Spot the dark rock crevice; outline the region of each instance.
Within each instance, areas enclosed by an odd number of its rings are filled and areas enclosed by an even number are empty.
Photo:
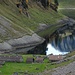
[[[40,44],[33,49],[28,51],[27,54],[37,54],[46,55],[47,46],[48,42],[47,39],[41,44]]]

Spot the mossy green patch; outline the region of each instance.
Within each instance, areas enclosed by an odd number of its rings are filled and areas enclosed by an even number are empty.
[[[58,7],[62,7],[66,8],[69,7],[67,8],[71,7],[73,7],[71,8],[75,7],[75,0],[62,0],[64,1],[60,0],[59,0],[59,4],[60,6]]]

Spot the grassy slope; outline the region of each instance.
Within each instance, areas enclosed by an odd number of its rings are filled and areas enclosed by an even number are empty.
[[[75,50],[73,50],[73,51],[67,54],[66,57],[70,57],[75,55]]]
[[[75,8],[75,0],[59,0],[60,4],[59,8]],[[67,9],[68,10],[64,9],[63,10],[59,10],[61,13],[65,15],[75,19],[75,15],[74,17],[75,13],[75,10]]]
[[[8,0],[8,3],[7,0],[4,1],[8,4],[6,5],[5,3],[1,3],[0,6],[0,15],[5,17],[10,20],[13,24],[12,23],[13,28],[15,28],[19,31],[25,32],[22,34],[26,33],[27,34],[32,34],[31,30],[34,31],[36,31],[38,29],[39,23],[44,23],[48,25],[57,23],[57,21],[63,18],[64,18],[64,16],[60,14],[55,12],[51,9],[48,10],[42,9],[35,4],[35,3],[31,5],[33,6],[29,6],[28,12],[29,12],[31,18],[30,19],[25,15],[23,13],[21,14],[19,13],[19,9],[17,8],[15,4],[16,0]],[[43,36],[46,34],[50,32],[54,29],[56,28],[54,26],[51,31],[50,29],[45,32],[43,35],[43,33],[39,34]],[[2,39],[3,40],[6,38],[4,36],[4,39],[3,39],[1,38],[3,37],[0,37],[1,40]]]
[[[75,9],[75,0],[62,0],[64,1],[60,0],[59,1],[60,7],[74,7]]]

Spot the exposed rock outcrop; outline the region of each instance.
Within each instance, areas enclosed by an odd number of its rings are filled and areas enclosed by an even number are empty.
[[[44,39],[37,35],[38,34],[34,34],[31,36],[27,35],[22,37],[23,38],[13,39],[9,40],[3,43],[0,43],[0,49],[1,53],[28,53],[26,52],[38,45],[44,42]]]

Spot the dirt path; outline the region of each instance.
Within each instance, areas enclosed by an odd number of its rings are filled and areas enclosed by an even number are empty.
[[[52,75],[75,75],[75,61],[65,66],[56,68],[56,70],[55,68],[51,74]]]

